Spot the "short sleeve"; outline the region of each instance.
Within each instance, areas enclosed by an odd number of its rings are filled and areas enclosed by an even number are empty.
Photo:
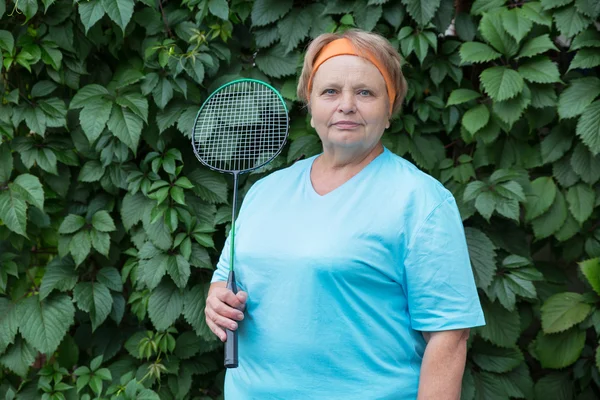
[[[228,277],[229,272],[230,242],[230,236],[228,236],[225,242],[218,262],[215,270],[212,277],[211,282],[212,283],[219,281],[226,281]]]
[[[469,257],[463,226],[454,198],[450,195],[435,208],[417,228],[409,243],[404,262],[406,291],[412,328],[419,331],[437,331],[466,328],[485,325],[485,321],[474,279]]]

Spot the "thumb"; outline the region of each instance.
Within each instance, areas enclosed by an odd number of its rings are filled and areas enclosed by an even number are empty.
[[[243,303],[246,303],[248,295],[247,296],[247,292],[243,291],[239,291],[236,295],[239,301]]]

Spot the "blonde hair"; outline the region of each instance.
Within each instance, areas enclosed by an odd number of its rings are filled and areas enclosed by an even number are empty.
[[[401,58],[399,54],[385,38],[377,34],[359,30],[349,30],[339,34],[329,33],[321,34],[310,43],[307,49],[302,70],[297,89],[298,98],[306,104],[309,104],[310,94],[308,84],[313,71],[313,65],[321,50],[328,44],[337,39],[344,38],[349,40],[359,53],[370,54],[380,61],[388,72],[394,85],[396,95],[394,99],[388,99],[392,104],[392,115],[397,113],[400,110],[407,91],[407,84],[401,69]]]

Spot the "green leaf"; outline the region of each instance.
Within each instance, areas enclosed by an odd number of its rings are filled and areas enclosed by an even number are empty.
[[[79,114],[79,120],[83,131],[91,144],[93,144],[103,131],[111,114],[112,107],[112,103],[100,98],[99,98],[86,102],[86,104]]]
[[[85,230],[79,230],[71,239],[69,246],[69,251],[72,255],[76,265],[80,265],[85,259],[91,251],[91,240],[89,231]]]
[[[593,259],[586,260],[578,263],[582,273],[595,292],[600,295],[600,258],[595,258]]]
[[[181,359],[188,359],[193,357],[199,352],[200,352],[205,345],[204,341],[200,338],[192,331],[186,331],[179,336],[176,341],[175,351],[175,355]]]
[[[600,100],[597,100],[585,108],[585,109],[581,117],[578,121],[576,131],[577,135],[581,138],[582,142],[586,145],[594,156],[600,155]]]
[[[214,15],[226,21],[230,20],[229,19],[229,8],[228,4],[226,0],[209,0],[208,5],[209,11]]]
[[[582,31],[591,24],[591,20],[578,12],[575,6],[569,6],[553,13],[553,17],[559,31],[568,38],[570,38]]]
[[[35,98],[36,97],[43,97],[48,95],[52,93],[58,86],[54,82],[45,80],[41,80],[34,85],[31,90],[31,96]]]
[[[572,237],[580,231],[580,225],[574,218],[571,213],[568,213],[567,219],[561,228],[555,234],[555,236],[559,241],[564,242]]]
[[[78,2],[77,4],[80,16],[81,21],[84,26],[86,35],[90,28],[104,16],[105,12],[104,8],[100,0],[87,0],[89,1]]]
[[[253,2],[251,16],[253,26],[263,26],[276,21],[280,19],[292,9],[293,4],[293,0],[257,0]]]
[[[106,13],[121,29],[124,33],[127,25],[131,19],[133,14],[134,4],[133,0],[102,0],[102,4]]]
[[[4,145],[0,144],[0,184],[6,183],[10,178],[13,168],[13,158],[12,153],[8,145]]]
[[[494,10],[504,6],[505,0],[475,0],[472,5],[470,11],[472,15],[481,15],[486,12]]]
[[[69,106],[70,109],[75,109],[85,107],[90,101],[98,99],[102,99],[104,96],[109,94],[108,90],[102,86],[95,84],[91,84],[86,86],[79,90],[72,100]]]
[[[554,83],[561,82],[560,78],[560,74],[556,65],[556,64],[546,57],[539,57],[523,64],[519,67],[518,71],[525,80],[538,83]]]
[[[148,305],[148,314],[155,328],[160,331],[164,331],[174,324],[183,311],[184,303],[184,297],[180,289],[167,279],[159,285],[151,294]]]
[[[541,141],[541,151],[542,161],[545,163],[550,163],[559,160],[571,147],[573,140],[572,134],[563,127],[557,125],[552,130],[550,134]]]
[[[575,397],[573,391],[573,382],[567,371],[562,373],[551,373],[539,379],[535,385],[535,399],[571,400]]]
[[[121,280],[121,276],[119,272],[116,268],[112,267],[106,267],[98,271],[96,278],[98,282],[103,284],[109,289],[118,292],[122,292],[123,288],[123,284]]]
[[[11,191],[15,192],[22,196],[28,203],[33,205],[42,211],[44,207],[44,192],[38,177],[28,174],[23,174],[18,176],[10,186]]]
[[[568,87],[560,94],[558,108],[558,112],[561,119],[571,118],[581,114],[594,100],[600,93],[600,80],[596,77],[587,77],[571,81]]]
[[[159,81],[153,90],[152,93],[156,104],[161,110],[164,109],[173,96],[173,87],[170,81],[166,77],[162,77]]]
[[[444,158],[445,153],[444,146],[440,139],[434,135],[415,135],[409,143],[408,151],[417,165],[428,170],[433,169],[436,164]]]
[[[490,285],[496,270],[495,255],[496,257],[496,247],[493,243],[484,233],[477,229],[473,228],[465,228],[465,233],[467,244],[468,244],[469,254],[477,287],[484,289]]]
[[[22,378],[26,378],[29,369],[36,359],[37,353],[30,344],[18,337],[15,342],[0,358],[0,364],[4,366]]]
[[[564,196],[560,190],[556,191],[555,199],[550,208],[547,212],[531,221],[534,233],[536,238],[539,239],[547,237],[559,231],[567,219],[568,212],[566,203]]]
[[[523,90],[524,84],[523,79],[519,73],[513,70],[503,66],[489,68],[483,71],[480,76],[482,84],[486,93],[495,101],[503,101],[515,97]]]
[[[548,34],[545,34],[531,39],[524,44],[519,53],[518,58],[527,57],[531,57],[540,54],[544,53],[551,50],[558,51],[558,48],[554,44],[550,38]]]
[[[506,32],[512,36],[518,43],[529,33],[532,27],[533,23],[522,13],[520,8],[515,7],[515,8],[505,10],[501,15],[502,19],[502,23],[504,28]]]
[[[24,299],[18,305],[18,313],[20,318],[19,325],[19,330],[24,339],[42,353],[47,354],[51,354],[56,350],[70,326],[74,323],[74,319],[75,309],[70,297],[64,294],[49,297],[40,302],[38,294]]]
[[[7,346],[14,343],[18,328],[18,316],[16,306],[9,299],[2,297],[0,299],[0,353],[3,353]]]
[[[517,53],[518,49],[518,44],[506,31],[503,26],[502,16],[498,13],[485,13],[480,22],[479,29],[484,39],[493,47],[498,51],[508,57],[511,57]]]
[[[548,211],[554,202],[557,190],[555,183],[551,177],[539,177],[531,183],[531,193],[527,194],[526,213],[525,215],[527,220],[531,220],[543,214]]]
[[[91,160],[86,162],[82,168],[79,174],[78,180],[81,182],[95,182],[100,180],[105,173],[105,169],[98,160]]]
[[[571,42],[570,49],[571,51],[576,50],[587,47],[600,47],[600,32],[598,32],[594,29],[587,29],[576,36]]]
[[[139,93],[130,92],[132,93],[126,93],[121,96],[117,97],[116,103],[120,105],[128,108],[138,116],[145,122],[149,121],[148,120],[148,99]]]
[[[13,54],[14,44],[14,38],[12,35],[12,33],[6,30],[0,30],[0,49],[2,49],[6,50],[9,54]]]
[[[77,282],[78,276],[75,272],[74,267],[74,263],[68,259],[62,259],[56,258],[49,263],[45,270],[40,287],[39,294],[40,300],[44,300],[55,289],[63,292],[72,290]]]
[[[583,321],[592,310],[591,305],[585,303],[583,296],[577,293],[566,292],[556,294],[547,299],[541,307],[541,320],[544,333],[549,334],[562,332]]]
[[[421,26],[425,26],[434,17],[436,10],[440,7],[441,0],[431,0],[427,1],[415,0],[402,0],[402,2],[406,7],[406,9],[410,16]]]
[[[575,173],[580,176],[583,181],[591,185],[597,182],[600,178],[600,155],[594,156],[585,145],[578,143],[571,157],[571,165]],[[2,215],[1,211],[0,215]]]
[[[167,271],[173,280],[176,285],[181,289],[185,288],[191,273],[190,268],[190,264],[183,256],[179,255],[170,255],[167,261]]]
[[[205,302],[208,292],[208,285],[195,285],[186,292],[184,298],[184,305],[183,314],[185,319],[193,328],[197,335],[209,341],[214,341],[215,339],[214,335],[206,323],[204,314]]]
[[[93,248],[97,250],[101,254],[107,257],[109,256],[110,246],[110,235],[107,233],[98,231],[95,229],[90,230],[90,237]]]
[[[190,180],[194,185],[194,191],[199,197],[208,202],[213,204],[226,203],[228,202],[228,198],[227,183],[222,174],[216,173],[206,169],[197,169],[187,175]]]
[[[280,43],[269,49],[263,52],[259,52],[256,57],[256,64],[259,69],[266,74],[273,77],[278,78],[289,75],[293,75],[296,71],[299,59],[299,55],[296,53],[287,53],[284,45]]]
[[[487,62],[501,57],[501,54],[497,52],[492,48],[484,43],[476,42],[466,42],[461,45],[460,50],[461,63],[478,63]]]
[[[462,124],[471,134],[474,134],[488,123],[490,116],[489,110],[485,104],[480,104],[470,109],[463,115]]]
[[[0,193],[0,219],[8,229],[27,238],[26,230],[27,214],[27,204],[19,195],[11,190],[6,190]]]
[[[487,298],[483,298],[481,303],[486,319],[486,325],[482,327],[476,328],[481,337],[500,347],[507,348],[514,348],[519,337],[520,333],[520,319],[518,311],[509,311],[496,302],[492,303]]]
[[[92,325],[92,331],[95,331],[106,319],[110,313],[113,304],[113,300],[109,290],[103,283],[93,282],[80,282],[74,287],[73,296],[75,301],[81,310],[89,313]]]
[[[111,232],[116,230],[114,223],[112,218],[106,210],[100,210],[93,215],[92,220],[92,226],[97,230],[103,232]]]
[[[535,350],[538,358],[543,368],[559,369],[564,368],[576,362],[584,348],[586,335],[585,331],[575,328],[561,333],[546,335],[540,331],[535,342]]]
[[[133,195],[129,191],[123,198],[121,211],[120,213],[122,222],[126,230],[130,230],[135,224],[141,221],[145,213],[147,213],[148,207],[154,205],[152,201],[139,192]]]
[[[543,10],[547,10],[564,6],[565,5],[572,3],[573,0],[540,0],[541,5]]]
[[[383,9],[381,5],[371,4],[366,4],[363,2],[356,2],[353,12],[358,28],[368,31],[372,31],[382,16],[383,12]]]
[[[595,202],[595,191],[588,185],[580,183],[569,188],[567,195],[567,201],[571,212],[574,218],[582,225],[591,215],[593,211]]]
[[[146,284],[149,289],[155,289],[161,281],[167,270],[168,255],[161,253],[154,257],[147,259],[140,260],[139,265],[139,279]]]
[[[502,348],[494,346],[491,346],[480,341],[475,344],[470,350],[470,353],[474,362],[483,370],[496,373],[505,373],[514,369],[524,361],[524,356],[518,347],[510,348]]]
[[[575,0],[575,5],[578,11],[583,14],[587,16],[592,18],[596,18],[600,16],[600,3],[594,0]]]
[[[481,97],[481,94],[475,91],[468,89],[456,89],[451,92],[447,102],[446,106],[461,104]]]
[[[286,46],[285,52],[287,53],[294,49],[298,44],[301,41],[308,35],[311,26],[312,16],[308,10],[301,8],[295,8],[283,18],[279,21],[277,25],[280,39],[282,44]]]
[[[78,231],[83,228],[86,222],[84,217],[77,215],[73,214],[69,214],[63,221],[59,228],[59,234],[69,234],[74,233]]]
[[[109,120],[108,121],[108,127],[111,132],[124,143],[134,152],[136,153],[143,125],[143,120],[134,113],[128,109],[121,107],[114,106]]]

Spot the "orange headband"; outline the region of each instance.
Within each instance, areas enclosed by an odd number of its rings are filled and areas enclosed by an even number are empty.
[[[391,115],[396,94],[395,87],[391,78],[387,70],[379,60],[374,56],[371,53],[361,54],[356,51],[351,41],[346,38],[340,38],[329,43],[323,47],[313,64],[313,69],[308,81],[308,93],[310,94],[312,87],[312,80],[318,68],[327,60],[336,56],[345,55],[354,55],[365,59],[369,61],[379,70],[385,81],[390,104],[390,113]]]

